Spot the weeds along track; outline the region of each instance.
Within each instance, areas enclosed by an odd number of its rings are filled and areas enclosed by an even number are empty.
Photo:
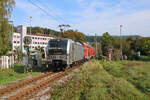
[[[25,81],[10,87],[6,88],[6,90],[4,89],[0,90],[0,91],[4,91],[2,92],[0,92],[1,94],[2,95],[10,92],[12,88],[12,90],[14,90],[18,88],[20,88],[26,84],[27,87],[21,91],[19,91],[19,92],[9,96],[8,98],[7,96],[7,100],[21,100],[25,98],[27,98],[31,95],[35,93],[35,92],[40,90],[40,89],[48,87],[49,83],[57,80],[60,79],[68,73],[66,72],[70,72],[75,69],[79,68],[79,66],[75,66],[63,72],[59,72],[54,74],[51,72],[46,73],[41,76],[36,77],[32,79]],[[31,85],[28,87],[27,85],[31,83],[32,82],[34,82],[43,78],[45,77],[49,77],[39,82],[34,84],[35,85]],[[52,91],[49,91],[50,94]],[[54,75],[51,75],[52,74]],[[32,80],[34,81],[31,81]]]
[[[28,85],[33,84],[35,82],[37,82],[47,77],[52,75],[53,74],[55,73],[51,72],[46,72],[48,73],[41,74],[28,80],[26,80],[22,82],[9,86],[6,88],[0,89],[0,100],[3,98],[4,99],[5,98],[9,98],[7,97],[11,96],[11,93],[13,95],[15,91],[16,93],[19,89],[24,90],[22,89],[28,87]]]

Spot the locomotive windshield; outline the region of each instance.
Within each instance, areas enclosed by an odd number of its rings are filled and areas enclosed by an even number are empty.
[[[60,40],[62,41],[58,40],[54,40],[56,41],[49,41],[49,47],[52,48],[63,49],[67,49],[67,40]]]
[[[48,46],[49,44],[49,47],[48,54],[53,55],[57,55],[66,54],[67,50],[67,41],[69,40],[56,39],[52,39],[54,40],[50,40]]]

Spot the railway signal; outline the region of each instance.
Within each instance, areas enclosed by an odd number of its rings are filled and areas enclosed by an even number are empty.
[[[31,37],[28,36],[24,37],[24,45],[25,43],[24,48],[26,51],[26,59],[25,72],[28,72],[29,70],[29,62],[30,50],[29,46],[31,43],[32,42]]]

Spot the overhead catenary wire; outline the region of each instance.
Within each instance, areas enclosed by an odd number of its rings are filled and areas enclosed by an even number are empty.
[[[49,7],[45,4],[39,0],[35,0],[37,1],[41,4],[47,9],[51,12],[54,14],[52,15],[54,15],[60,20],[64,23],[65,23],[65,22],[64,18],[63,18],[56,13]]]
[[[50,17],[54,19],[56,21],[61,25],[65,23],[65,20],[61,17],[56,14],[56,13],[53,15],[48,12],[48,11],[41,7],[37,4],[32,1],[33,0],[28,0],[32,5],[38,8]],[[51,9],[46,5],[39,0],[35,0],[41,3],[39,4],[41,4],[45,7],[47,8],[45,9],[48,9],[52,12],[54,13],[55,12],[51,10],[53,9]],[[76,28],[74,27],[71,25],[72,28]],[[57,17],[58,18],[55,17],[56,15]],[[55,16],[54,17],[54,15],[55,15]],[[69,23],[69,25],[70,25],[70,24]]]
[[[31,4],[38,8],[50,17],[52,18],[60,24],[64,23],[63,22],[59,20],[48,12],[44,9],[38,5],[33,2],[32,0],[28,0]]]

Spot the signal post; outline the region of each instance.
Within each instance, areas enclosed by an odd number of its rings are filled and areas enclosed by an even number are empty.
[[[29,72],[29,62],[30,50],[29,46],[31,43],[31,37],[28,36],[24,37],[24,45],[25,43],[24,48],[26,51],[26,59],[23,60],[27,60],[25,62],[25,71],[26,73]]]

